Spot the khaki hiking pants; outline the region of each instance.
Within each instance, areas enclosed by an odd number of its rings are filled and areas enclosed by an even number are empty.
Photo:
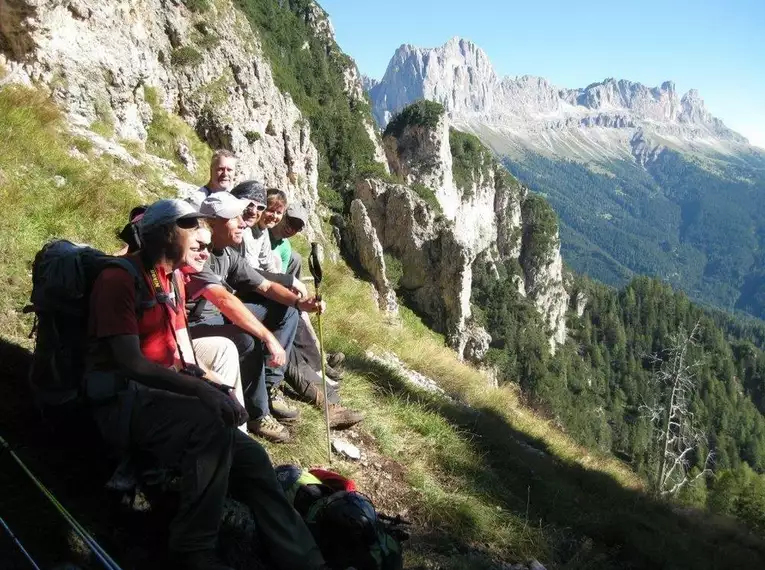
[[[240,404],[245,405],[240,371],[238,350],[232,341],[224,337],[205,337],[192,340],[193,348],[199,363],[219,375],[226,385],[233,388],[236,399]],[[247,431],[246,423],[238,427],[245,435]]]

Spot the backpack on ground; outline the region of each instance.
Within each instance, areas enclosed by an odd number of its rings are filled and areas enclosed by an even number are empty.
[[[89,299],[93,283],[101,271],[109,267],[121,267],[128,271],[136,281],[137,301],[136,305],[139,311],[151,305],[153,301],[139,269],[131,259],[111,256],[89,246],[60,239],[49,242],[36,254],[32,269],[32,291],[29,305],[23,311],[35,313],[35,323],[30,337],[35,335],[35,346],[29,374],[29,382],[37,405],[42,409],[53,407],[61,409],[76,406],[84,402],[83,377],[88,339],[87,334]]]
[[[403,566],[403,542],[408,539],[408,533],[403,529],[407,522],[398,517],[393,518],[377,512],[370,500],[357,491],[354,482],[330,471],[302,469],[293,465],[276,466],[277,477],[288,498],[304,519],[330,568],[341,569],[352,567],[358,570],[401,570]]]

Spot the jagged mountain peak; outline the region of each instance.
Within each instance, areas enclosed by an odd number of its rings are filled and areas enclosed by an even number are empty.
[[[628,142],[639,132],[654,135],[655,145],[671,144],[679,148],[697,148],[704,145],[718,152],[731,145],[747,144],[747,140],[710,114],[697,90],[690,90],[681,97],[674,82],[669,80],[653,87],[634,81],[609,77],[581,88],[558,87],[543,77],[530,75],[499,77],[485,52],[470,40],[456,36],[437,48],[422,48],[406,44],[396,51],[382,80],[369,90],[376,120],[383,127],[396,111],[423,97],[441,103],[457,125],[477,133],[487,129],[495,133],[511,133],[516,146],[532,146],[536,150],[550,154],[561,153],[589,161],[601,154],[625,157],[633,152]],[[574,145],[565,142],[572,137],[579,140]],[[493,145],[500,152],[510,150]]]

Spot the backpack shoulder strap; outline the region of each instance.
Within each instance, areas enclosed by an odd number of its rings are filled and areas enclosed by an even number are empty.
[[[140,259],[137,256],[130,255],[123,257],[115,257],[112,265],[123,268],[130,273],[135,282],[137,296],[136,299],[136,310],[139,315],[144,311],[156,305],[157,301],[147,284],[143,274],[144,269]]]

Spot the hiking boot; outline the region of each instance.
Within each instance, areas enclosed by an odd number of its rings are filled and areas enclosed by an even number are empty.
[[[327,364],[325,367],[325,371],[328,377],[336,381],[342,379],[344,375],[344,371],[342,369],[336,368]]]
[[[329,415],[330,427],[339,430],[347,429],[361,422],[364,418],[363,413],[346,408],[339,404],[329,404]]]
[[[332,367],[338,367],[345,359],[345,354],[341,352],[337,352],[335,353],[331,353],[327,355],[326,362]]]
[[[233,570],[232,568],[221,561],[214,550],[202,550],[198,551],[169,553],[169,558],[172,562],[172,566],[180,570]]]
[[[290,441],[291,436],[287,428],[281,424],[271,415],[266,415],[264,417],[248,422],[247,427],[250,434],[265,439],[274,443],[284,443]]]
[[[299,418],[300,414],[299,410],[288,402],[284,397],[283,393],[277,388],[271,388],[269,391],[269,397],[270,409],[274,417],[281,422],[290,423],[295,421]]]

